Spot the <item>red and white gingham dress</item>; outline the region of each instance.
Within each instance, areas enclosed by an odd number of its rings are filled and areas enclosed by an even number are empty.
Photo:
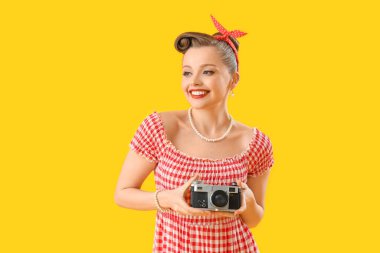
[[[257,176],[270,169],[274,162],[271,142],[265,134],[256,128],[252,128],[255,134],[246,150],[239,154],[221,159],[213,159],[193,157],[177,149],[167,138],[163,123],[158,113],[154,111],[145,118],[138,128],[130,143],[130,148],[147,159],[151,162],[157,162],[154,172],[154,177],[157,189],[174,189],[184,184],[197,172],[200,176],[200,180],[207,184],[229,185],[237,179],[247,182],[247,176]],[[174,211],[163,213],[157,210],[153,249],[153,252],[182,253],[224,252],[229,253],[260,252],[248,227],[240,217],[227,217],[182,215]]]

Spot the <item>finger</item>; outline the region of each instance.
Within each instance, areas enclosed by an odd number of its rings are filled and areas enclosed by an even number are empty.
[[[239,179],[237,181],[238,186],[243,190],[247,189],[248,186],[243,182]]]
[[[214,213],[216,214],[216,215],[220,217],[235,217],[234,213],[221,211],[218,211]]]
[[[185,200],[188,206],[189,204],[190,206],[191,200],[191,191],[189,189],[185,189],[185,191],[183,195]]]
[[[243,205],[233,213],[236,215],[238,215],[242,213],[246,210],[246,205]]]
[[[182,215],[187,215],[187,214],[182,208],[178,208],[176,212]]]
[[[183,209],[189,214],[196,215],[208,215],[212,213],[210,211],[197,208],[192,207],[187,204],[186,201],[182,201],[184,200],[180,201],[181,207]]]
[[[190,178],[183,186],[184,190],[185,189],[189,188],[191,184],[194,180],[198,179],[199,175],[200,174],[196,174]]]
[[[246,183],[242,182],[241,183],[242,187],[246,189],[247,187],[248,189],[248,185]]]
[[[242,199],[241,203],[241,207],[234,212],[235,216],[236,215],[240,214],[245,211],[247,207],[244,195],[243,195],[241,199]]]
[[[211,214],[211,212],[206,210],[205,210],[189,207],[186,208],[187,213],[191,214],[192,215],[197,215],[206,216]]]
[[[180,214],[183,215],[188,215],[188,213],[186,209],[187,208],[181,205],[177,205],[179,206],[176,206],[175,211]]]

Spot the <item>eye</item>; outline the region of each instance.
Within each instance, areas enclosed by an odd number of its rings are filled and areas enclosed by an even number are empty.
[[[209,72],[211,76],[214,72],[214,71],[207,70],[205,71],[204,72],[204,73]]]
[[[183,76],[187,76],[190,72],[183,72]]]

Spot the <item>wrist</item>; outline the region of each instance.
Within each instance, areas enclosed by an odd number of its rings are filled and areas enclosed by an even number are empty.
[[[170,198],[169,199],[168,194],[170,190],[162,190],[164,191],[160,191],[157,195],[157,198],[160,206],[162,207],[160,208],[166,209],[170,209],[170,207],[171,207],[169,202]]]

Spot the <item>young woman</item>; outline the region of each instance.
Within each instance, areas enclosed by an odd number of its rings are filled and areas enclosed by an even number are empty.
[[[153,252],[260,252],[249,229],[256,226],[263,217],[265,192],[270,170],[274,162],[272,147],[269,137],[257,128],[252,128],[234,120],[228,112],[227,103],[228,95],[237,84],[239,80],[237,51],[240,43],[235,39],[246,34],[240,31],[228,31],[211,16],[214,23],[219,32],[212,35],[195,32],[182,33],[175,39],[175,49],[184,54],[182,62],[183,71],[182,88],[190,107],[186,110],[182,110],[150,113],[139,126],[130,144],[131,151],[127,155],[118,180],[115,195],[115,202],[122,207],[141,210],[153,210],[157,209]],[[189,206],[189,186],[196,179],[205,184],[226,186],[236,182],[241,189],[241,207],[234,212],[205,210]],[[146,178],[153,170],[157,192],[147,192],[139,189]]]

